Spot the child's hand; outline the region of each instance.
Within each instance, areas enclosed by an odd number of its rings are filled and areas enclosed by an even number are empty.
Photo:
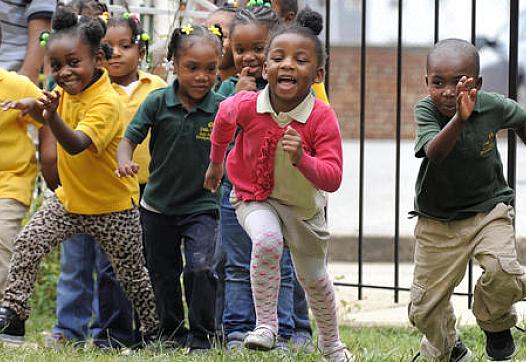
[[[292,164],[295,166],[299,163],[303,154],[302,141],[301,136],[299,132],[289,125],[286,129],[283,137],[282,142],[283,150],[288,153]]]
[[[250,75],[249,74],[249,67],[246,67],[242,69],[241,74],[239,74],[239,78],[238,82],[236,86],[236,93],[237,93],[244,90],[249,91],[255,91],[257,90],[256,85],[256,78]]]
[[[24,116],[33,110],[34,107],[37,106],[37,102],[34,99],[30,98],[23,98],[25,99],[15,100],[17,101],[9,100],[5,100],[0,103],[0,106],[4,112],[12,109],[19,110],[21,111],[19,115]]]
[[[119,162],[119,167],[115,172],[116,176],[119,177],[131,177],[135,176],[138,172],[140,166],[132,160],[131,160],[127,162]]]
[[[218,164],[216,163],[210,162],[207,171],[206,171],[204,183],[203,187],[213,193],[215,193],[219,187],[224,172],[224,168],[223,163]]]
[[[474,79],[463,76],[459,81],[456,86],[457,108],[457,114],[462,121],[467,121],[471,115],[475,107],[477,93],[478,91],[475,85]]]
[[[44,110],[43,115],[46,122],[49,122],[55,115],[57,111],[59,105],[60,95],[58,91],[51,92],[44,90],[44,96],[40,97],[37,101],[39,105]]]

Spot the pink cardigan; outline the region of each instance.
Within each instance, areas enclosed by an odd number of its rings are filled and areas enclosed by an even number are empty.
[[[243,91],[227,99],[221,103],[215,119],[211,137],[211,149],[210,160],[215,163],[223,163],[228,146],[234,137],[237,127],[241,129],[236,139],[235,145],[228,156],[226,167],[228,176],[234,186],[237,198],[244,201],[261,201],[266,199],[272,194],[274,179],[274,156],[277,143],[283,136],[285,129],[280,127],[268,113],[256,113],[256,106],[257,97],[259,93]],[[342,176],[342,143],[337,118],[331,107],[316,99],[312,112],[305,124],[293,120],[290,125],[300,133],[303,140],[303,155],[297,167],[304,176],[317,188],[324,191],[333,192],[340,187]]]

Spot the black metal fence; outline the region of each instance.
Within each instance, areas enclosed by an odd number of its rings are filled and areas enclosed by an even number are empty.
[[[363,283],[363,257],[364,183],[365,128],[366,73],[367,42],[366,24],[367,16],[367,0],[361,0],[361,7],[360,90],[360,113],[359,118],[360,126],[359,153],[359,197],[358,206],[359,210],[358,231],[358,283],[334,282],[336,286],[353,287],[358,288],[358,298],[363,299],[363,290],[367,288],[376,289],[392,290],[394,294],[394,302],[398,304],[400,292],[409,292],[409,288],[400,286],[399,256],[400,244],[400,154],[401,127],[402,73],[402,44],[403,0],[398,1],[397,67],[396,88],[396,133],[395,196],[395,219],[393,227],[393,246],[394,250],[393,265],[393,286],[367,284]],[[518,42],[519,20],[519,0],[510,0],[509,63],[509,82],[508,97],[517,100],[518,76]],[[513,189],[516,185],[516,137],[514,131],[508,131],[508,182]],[[464,292],[454,292],[455,295],[467,296],[468,307],[471,308],[473,296],[473,266],[471,260],[468,266],[468,290]],[[434,42],[439,42],[440,0],[434,0]],[[471,42],[475,45],[476,33],[476,20],[477,0],[471,0]],[[330,16],[331,0],[326,0],[326,41],[327,51],[330,52]],[[329,76],[329,60],[326,70],[326,89],[330,91]]]

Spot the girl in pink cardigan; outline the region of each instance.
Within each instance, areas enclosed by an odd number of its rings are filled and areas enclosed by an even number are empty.
[[[256,313],[256,328],[243,340],[246,348],[268,350],[274,348],[278,329],[277,304],[280,274],[279,263],[285,242],[290,249],[298,279],[304,288],[319,331],[318,347],[329,361],[353,361],[353,356],[339,339],[334,290],[325,265],[329,235],[324,217],[325,193],[337,190],[342,179],[342,147],[337,118],[333,110],[311,94],[311,83],[324,80],[324,53],[316,31],[321,28],[321,16],[311,11],[313,29],[296,26],[280,30],[269,40],[263,74],[269,85],[260,92],[240,92],[221,103],[212,131],[210,163],[205,178],[204,187],[214,192],[218,189],[224,171],[223,164],[227,148],[239,126],[240,132],[226,162],[228,175],[234,187],[231,197],[239,221],[253,241],[250,276]]]

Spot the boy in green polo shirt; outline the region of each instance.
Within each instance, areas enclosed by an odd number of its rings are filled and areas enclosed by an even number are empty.
[[[524,141],[525,137],[526,112],[514,101],[497,94],[480,91],[482,80],[479,74],[479,56],[475,47],[465,41],[457,39],[447,39],[437,43],[428,55],[426,82],[429,95],[415,105],[416,131],[415,156],[423,159],[417,181],[414,214],[418,216],[415,232],[415,265],[408,319],[424,334],[420,351],[422,357],[466,362],[473,358],[471,351],[461,342],[455,329],[455,316],[450,300],[453,290],[462,280],[469,260],[473,256],[484,270],[475,287],[473,312],[486,337],[486,355],[491,360],[507,360],[515,354],[515,347],[510,330],[518,320],[512,304],[525,298],[526,276],[517,259],[513,221],[513,192],[504,178],[502,164],[496,145],[496,133],[502,129],[515,129]]]

